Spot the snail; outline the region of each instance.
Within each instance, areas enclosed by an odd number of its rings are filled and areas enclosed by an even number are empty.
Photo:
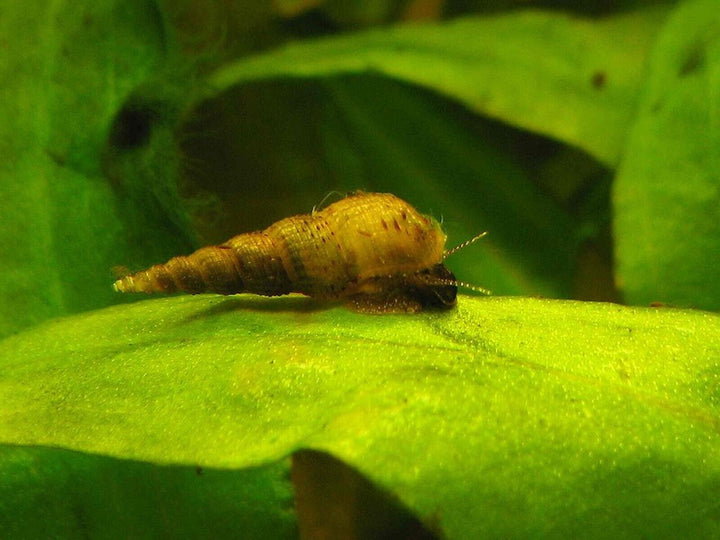
[[[354,310],[376,313],[397,312],[416,312],[428,307],[450,308],[455,305],[458,284],[488,293],[482,289],[459,282],[442,261],[451,254],[483,237],[483,233],[451,250],[444,250],[446,237],[436,219],[421,214],[408,203],[391,194],[357,192],[318,211],[286,218],[276,222],[263,231],[240,234],[219,245],[204,247],[187,256],[180,256],[115,281],[114,288],[117,292],[169,293],[184,291],[191,294],[210,292],[221,294],[251,293],[267,296],[299,293],[324,301],[341,301]]]

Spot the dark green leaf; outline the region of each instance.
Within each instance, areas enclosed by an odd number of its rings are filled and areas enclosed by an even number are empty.
[[[614,196],[618,283],[629,302],[641,304],[656,301],[715,310],[720,309],[720,162],[720,12],[715,1],[690,2],[679,8],[663,31],[652,57],[649,80],[616,183]]]
[[[171,199],[174,166],[172,146],[168,146],[169,125],[160,130],[166,135],[155,137],[155,130],[166,115],[153,103],[131,110],[121,108],[140,83],[158,70],[168,58],[169,38],[153,1],[130,2],[106,0],[95,2],[4,2],[0,8],[1,61],[0,66],[0,189],[3,217],[0,227],[0,306],[0,336],[52,316],[106,305],[115,300],[108,286],[112,266],[137,262],[141,257],[184,248],[190,243],[181,217],[167,220],[171,223],[163,229],[162,221],[167,215],[146,209],[157,201]],[[165,241],[148,246],[143,240],[150,230]],[[138,195],[128,178],[144,186],[143,197]],[[162,167],[147,157],[160,152]],[[157,214],[155,223],[143,216]]]
[[[190,464],[181,466],[164,466],[54,448],[0,445],[0,527],[5,538],[225,538],[276,539],[297,537],[292,495],[288,480],[288,459],[273,465],[234,471],[213,469]]]

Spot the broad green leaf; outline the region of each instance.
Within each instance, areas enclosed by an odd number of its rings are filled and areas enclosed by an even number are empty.
[[[270,466],[232,471],[193,466],[164,466],[46,447],[21,447],[0,445],[0,526],[4,538],[236,538],[259,539],[297,537],[291,489],[287,482],[288,460]]]
[[[644,60],[655,33],[668,11],[664,6],[595,21],[571,17],[555,12],[526,11],[487,17],[470,17],[437,24],[421,24],[378,29],[352,35],[296,43],[268,53],[240,60],[217,71],[209,81],[216,93],[252,80],[285,77],[326,77],[341,74],[377,73],[429,88],[464,103],[470,109],[582,148],[604,163],[612,166],[617,163],[628,127],[633,117],[637,93],[642,85]]]
[[[414,316],[368,316],[315,304],[309,299],[199,296],[152,300],[50,322],[0,343],[0,444],[45,447],[158,464],[244,470],[278,462],[300,448],[328,451],[398,497],[425,522],[435,524],[447,538],[508,537],[665,537],[709,537],[720,533],[716,507],[720,492],[720,317],[711,313],[531,299],[461,297],[455,311]],[[43,478],[18,484],[0,500],[43,489]],[[0,464],[1,476],[14,466],[6,451]],[[98,496],[109,487],[95,487]]]
[[[114,300],[107,286],[111,267],[190,245],[181,216],[165,227],[163,212],[154,222],[143,217],[154,212],[146,207],[163,199],[152,194],[167,191],[174,170],[171,158],[161,156],[162,170],[152,165],[144,150],[162,154],[168,147],[169,127],[164,128],[166,139],[155,137],[154,129],[163,116],[157,108],[145,107],[145,115],[115,116],[141,82],[154,75],[170,56],[171,42],[154,3],[105,0],[82,2],[63,0],[54,2],[3,2],[0,6],[0,118],[0,202],[3,214],[0,230],[0,336],[52,316],[107,305]],[[148,247],[143,240],[149,228],[164,241]],[[142,197],[126,180],[130,177],[143,186]],[[135,164],[123,171],[123,162]]]
[[[673,15],[660,37],[651,59],[649,80],[616,182],[614,196],[617,280],[629,303],[642,303],[658,300],[678,305],[720,310],[720,145],[720,10],[713,0],[686,3]]]

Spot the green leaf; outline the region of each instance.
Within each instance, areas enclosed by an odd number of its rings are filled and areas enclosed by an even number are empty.
[[[705,538],[720,533],[717,510],[720,487],[720,317],[711,313],[531,299],[461,297],[455,311],[414,316],[366,316],[317,304],[305,298],[185,296],[114,307],[45,324],[0,343],[0,443],[60,453],[64,450],[154,464],[232,469],[242,471],[275,463],[301,448],[323,450],[337,457],[398,497],[426,523],[435,524],[447,538],[542,536],[599,538],[678,535]],[[28,477],[16,483],[0,482],[0,502],[19,497],[28,504],[49,479]],[[0,462],[0,478],[17,466],[6,450]],[[101,512],[86,497],[75,511]],[[99,483],[88,491],[101,496],[109,487]],[[279,499],[269,497],[270,515],[275,515]],[[30,516],[30,510],[15,508],[13,516]]]
[[[291,489],[287,482],[288,460],[269,466],[232,471],[193,466],[163,466],[53,448],[0,445],[0,526],[6,538],[237,538],[260,539],[297,537]]]
[[[0,336],[53,316],[107,305],[115,300],[107,286],[112,267],[189,246],[188,235],[181,225],[162,228],[163,214],[153,222],[144,216],[154,213],[137,201],[154,200],[147,192],[167,190],[173,180],[172,151],[163,152],[161,168],[150,168],[145,151],[156,154],[168,149],[167,139],[155,137],[151,117],[117,117],[128,97],[170,57],[170,40],[154,3],[117,1],[79,2],[65,0],[57,2],[3,2],[0,8],[0,33],[3,37],[0,58],[0,196],[4,216],[0,224]],[[143,240],[149,228],[166,241],[164,247],[148,246]],[[125,182],[129,176],[144,186],[144,197]],[[122,130],[131,119],[145,121],[129,123],[135,130]],[[121,161],[135,163],[123,171]],[[152,116],[158,108],[146,107],[145,111]],[[164,135],[173,133],[166,125]]]
[[[634,110],[636,96],[643,81],[643,63],[654,34],[667,13],[667,7],[656,7],[597,21],[574,18],[555,12],[523,11],[483,18],[471,17],[438,24],[423,24],[371,30],[364,33],[292,44],[273,52],[240,60],[219,70],[209,81],[216,93],[252,80],[282,77],[326,77],[335,75],[372,72],[426,87],[458,100],[473,110],[582,148],[606,164],[613,165],[617,163]]]
[[[716,310],[720,309],[720,163],[720,69],[720,10],[713,0],[686,3],[676,11],[661,35],[651,58],[649,80],[617,179],[614,193],[617,272],[617,280],[629,303],[643,303],[657,301]]]

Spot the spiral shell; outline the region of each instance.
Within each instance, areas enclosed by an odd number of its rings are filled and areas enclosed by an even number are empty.
[[[427,306],[452,306],[455,302],[457,286],[453,275],[442,263],[446,237],[435,219],[421,214],[406,202],[391,194],[367,193],[358,192],[329,206],[321,211],[286,218],[275,223],[263,231],[238,235],[220,245],[201,248],[191,255],[176,257],[167,262],[117,280],[113,287],[120,292],[170,293],[182,290],[192,294],[211,292],[222,294],[251,293],[268,296],[300,293],[325,301],[344,301],[352,308],[368,312],[418,311]]]

